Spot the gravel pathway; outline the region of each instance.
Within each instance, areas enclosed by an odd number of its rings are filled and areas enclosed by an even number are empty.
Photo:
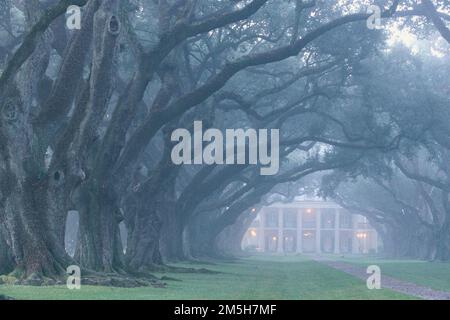
[[[381,287],[423,299],[428,300],[450,300],[450,292],[436,290],[426,287],[393,278],[385,275],[381,271]],[[362,267],[348,263],[317,257],[313,259],[318,262],[356,277],[362,280],[366,281],[369,276],[366,272],[366,269]]]

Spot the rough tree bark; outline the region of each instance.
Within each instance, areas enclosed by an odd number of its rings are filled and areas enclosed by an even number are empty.
[[[245,212],[238,218],[234,224],[225,228],[219,235],[216,240],[215,246],[220,254],[224,256],[235,257],[241,256],[245,255],[241,245],[245,234],[256,216],[252,213]]]
[[[116,205],[115,199],[112,198],[105,193],[100,193],[96,192],[97,188],[90,190],[86,187],[81,196],[79,216],[80,216],[78,241],[75,256],[80,265],[88,269],[106,272],[123,272],[124,265],[122,244],[120,236],[119,224],[123,219],[120,210]]]
[[[127,210],[132,213],[127,216],[126,223],[129,235],[128,238],[126,256],[126,264],[129,270],[136,272],[146,272],[153,269],[155,265],[160,265],[163,263],[159,248],[160,233],[161,227],[161,222],[157,213],[157,208],[155,204],[148,205],[148,203],[140,201],[142,199],[136,198],[131,205],[129,203]]]
[[[11,241],[8,233],[6,228],[0,220],[0,274],[7,274],[13,271],[15,267],[15,263],[13,258],[11,249],[10,244]]]
[[[158,214],[162,223],[160,243],[160,252],[165,261],[174,261],[183,260],[182,241],[183,226],[176,211],[176,204],[174,187],[175,181],[167,181],[172,186],[169,186],[171,190],[160,190],[163,194],[159,197],[165,202],[155,204],[159,207]]]
[[[23,65],[21,70],[2,92],[0,100],[1,112],[0,126],[1,134],[5,142],[3,150],[5,162],[5,171],[8,178],[8,184],[7,188],[11,192],[4,202],[5,223],[10,235],[12,252],[15,260],[16,268],[16,275],[20,278],[61,275],[65,270],[65,265],[70,261],[63,248],[58,242],[49,222],[48,206],[45,187],[51,178],[47,174],[44,161],[45,147],[40,145],[30,120],[33,116],[33,99],[36,95],[39,83],[48,65],[49,59],[48,38],[44,35],[27,62]],[[28,24],[32,26],[36,18],[32,13],[38,14],[38,10],[31,3],[27,3],[29,15]]]
[[[73,142],[74,156],[81,155],[80,160],[86,167],[92,169],[86,174],[91,178],[81,184],[78,191],[78,204],[80,208],[80,221],[78,243],[76,251],[76,257],[84,267],[95,270],[111,272],[115,271],[121,272],[123,268],[123,251],[120,239],[119,224],[122,218],[116,197],[107,187],[107,174],[113,163],[111,159],[99,163],[95,162],[97,148],[98,125],[102,120],[107,110],[112,84],[115,54],[118,44],[118,38],[120,31],[120,25],[118,13],[119,7],[119,1],[109,1],[102,3],[94,16],[93,40],[94,44],[93,53],[93,62],[89,85],[89,95],[84,116],[79,125],[78,131]]]

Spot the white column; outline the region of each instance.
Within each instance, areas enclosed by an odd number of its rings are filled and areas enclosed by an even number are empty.
[[[316,209],[316,241],[315,250],[317,254],[320,254],[321,252],[321,214],[320,209]]]
[[[279,253],[283,253],[284,251],[283,245],[284,241],[283,228],[283,212],[282,208],[279,208],[278,211],[278,232],[277,251]]]
[[[352,224],[352,252],[353,254],[357,254],[358,252],[359,241],[357,237],[356,238],[357,224],[356,220],[357,216],[352,214],[351,216]]]
[[[335,254],[339,254],[340,252],[340,214],[339,209],[336,209],[335,218],[335,227],[334,246],[334,252]]]
[[[366,254],[368,253],[367,236],[369,235],[367,235],[367,231],[365,231],[366,235],[363,239],[363,247],[364,245],[363,253]]]
[[[260,247],[262,252],[266,252],[265,241],[265,210],[263,209],[262,208],[259,214],[260,216],[260,226],[258,231],[259,247]]]
[[[375,251],[377,254],[378,252],[378,234],[375,229],[374,229],[372,233],[374,241]]]
[[[303,249],[302,245],[303,241],[303,225],[302,221],[303,213],[302,209],[297,209],[297,237],[296,252],[299,253],[303,253]]]

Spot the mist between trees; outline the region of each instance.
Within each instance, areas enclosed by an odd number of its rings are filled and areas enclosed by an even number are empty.
[[[381,28],[368,28],[370,1],[245,0],[241,1],[192,0],[140,1],[58,0],[37,1],[0,0],[0,274],[12,274],[20,281],[63,278],[69,265],[79,265],[85,273],[101,277],[147,277],[170,261],[241,255],[240,240],[255,216],[253,209],[277,201],[288,201],[301,194],[319,195],[335,201],[352,212],[364,214],[382,237],[385,255],[447,260],[450,253],[450,121],[449,4],[443,0],[376,1],[381,13]],[[260,175],[261,165],[205,165],[177,165],[171,160],[172,134],[179,127],[191,131],[194,121],[202,121],[204,129],[279,129],[279,172],[274,175]],[[66,10],[80,6],[80,28],[68,29]],[[71,254],[65,252],[65,233],[77,233]],[[78,212],[78,227],[66,223],[68,212]],[[413,41],[393,41],[405,32]]]

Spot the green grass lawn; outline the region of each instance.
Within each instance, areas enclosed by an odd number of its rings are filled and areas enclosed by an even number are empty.
[[[0,293],[9,296],[20,299],[239,299],[249,300],[254,299],[412,299],[412,297],[386,290],[368,290],[364,281],[359,280],[351,276],[302,257],[255,257],[231,263],[222,263],[214,265],[177,265],[184,266],[203,268],[222,272],[218,274],[178,273],[170,273],[165,275],[183,281],[168,281],[167,288],[142,287],[138,288],[117,288],[84,286],[79,290],[71,291],[64,286],[42,287],[0,286]]]
[[[412,260],[388,260],[377,258],[366,258],[362,259],[357,257],[347,257],[343,258],[336,258],[338,259],[347,262],[363,266],[373,265],[377,265],[381,268],[381,273],[398,279],[414,283],[423,286],[429,287],[437,290],[450,291],[450,263],[438,262],[432,262]]]

